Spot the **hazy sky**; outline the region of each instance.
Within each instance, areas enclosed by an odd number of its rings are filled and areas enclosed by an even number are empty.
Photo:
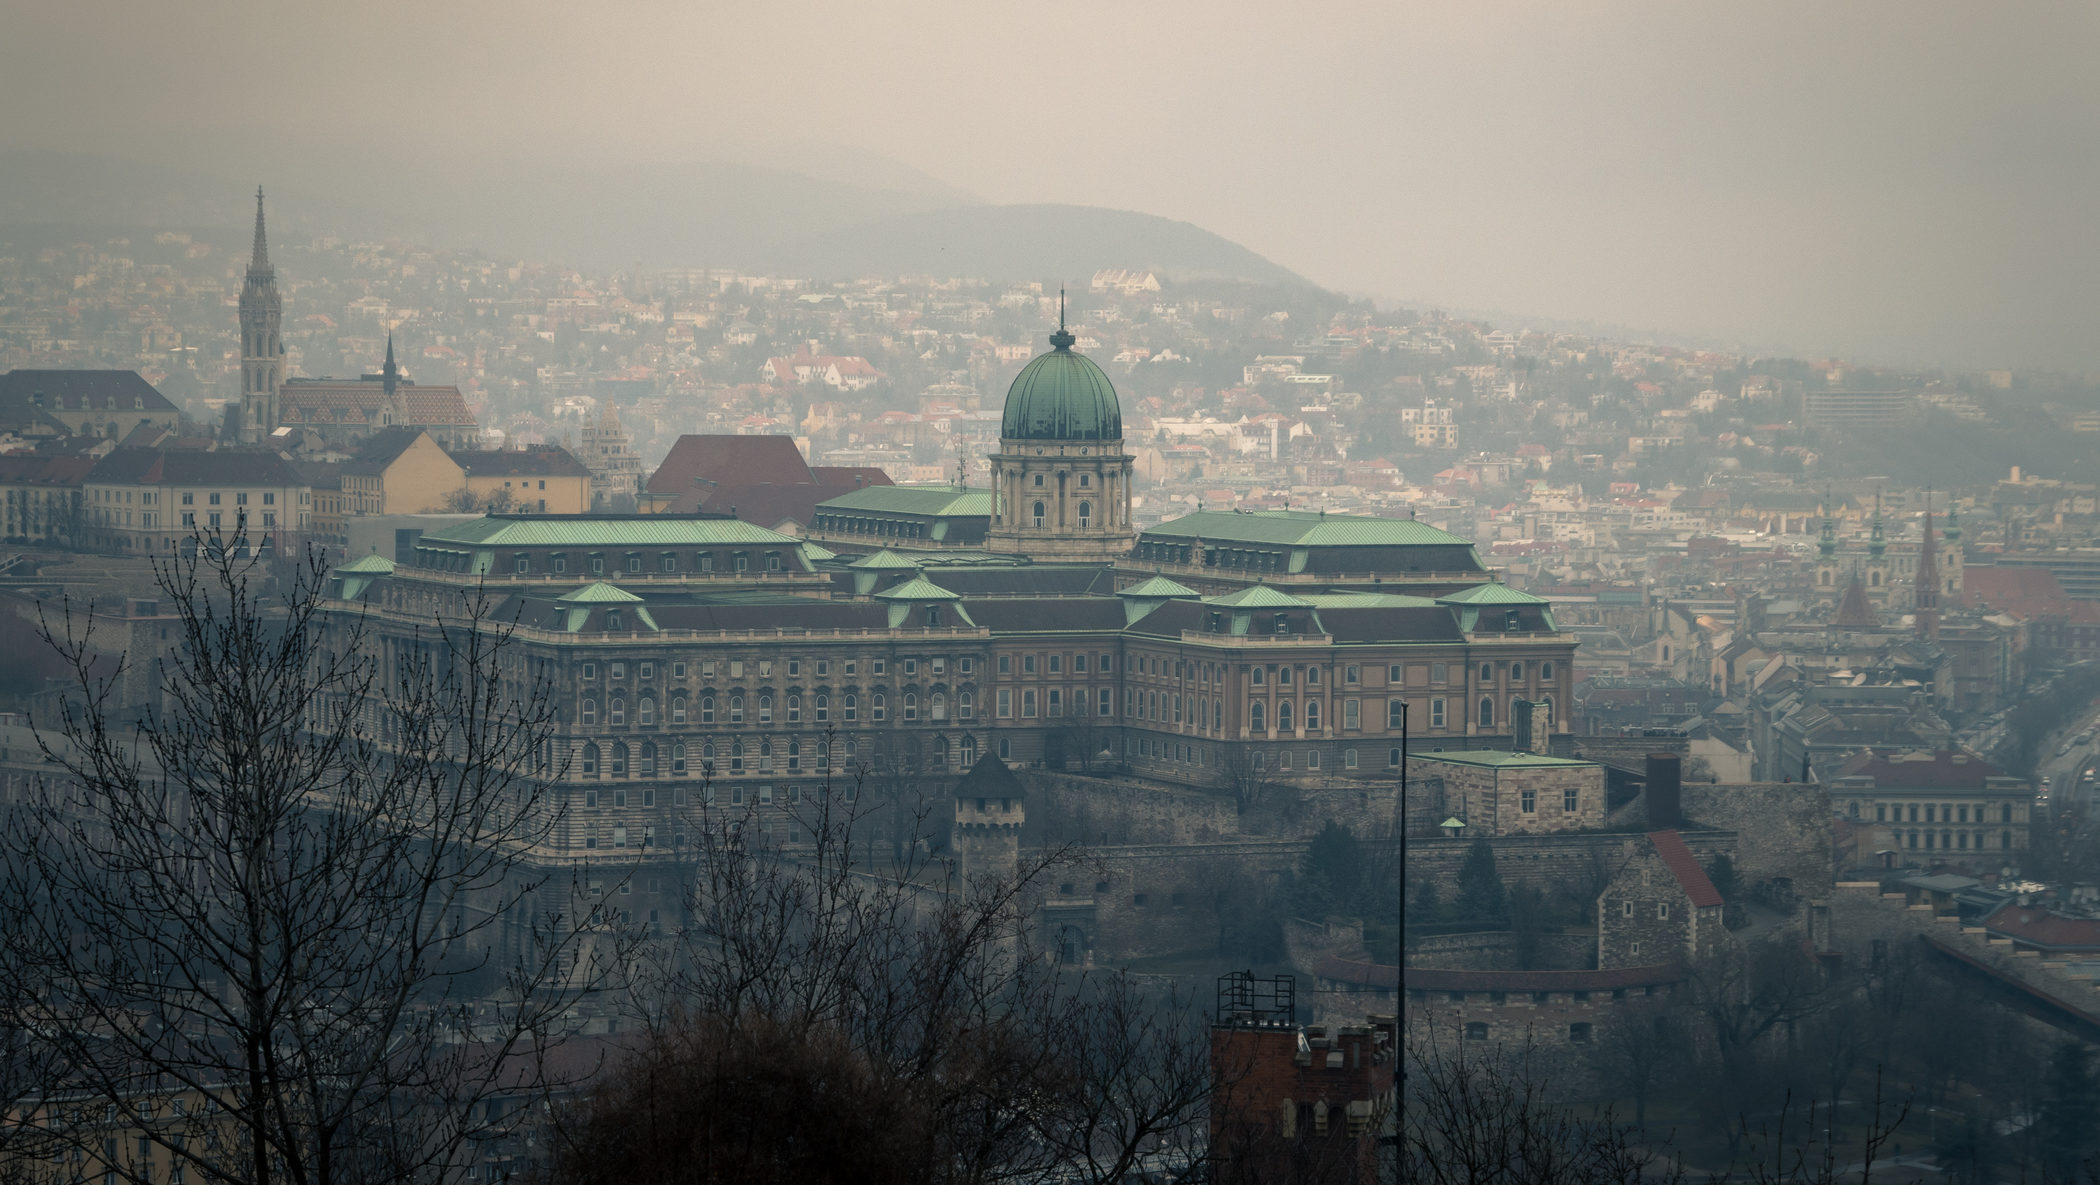
[[[1609,323],[1869,358],[2100,369],[2100,70],[2100,6],[1894,3],[1608,4],[1497,5],[690,3],[42,3],[0,2],[0,145],[130,152],[222,143],[227,135],[599,160],[694,159],[735,145],[746,158],[826,142],[878,153],[995,202],[1060,201],[1135,209],[1199,223],[1330,286],[1384,298]]]

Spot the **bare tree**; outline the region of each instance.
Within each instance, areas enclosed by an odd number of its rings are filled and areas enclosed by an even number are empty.
[[[1065,976],[1036,950],[1027,921],[1047,875],[1071,859],[1062,850],[1021,858],[1013,868],[965,872],[928,843],[902,842],[887,865],[863,861],[852,831],[869,811],[895,809],[864,794],[859,775],[825,782],[789,814],[802,841],[785,845],[755,809],[716,809],[702,793],[690,831],[700,846],[689,925],[652,980],[647,1023],[675,1046],[680,1032],[799,1034],[781,1057],[812,1072],[799,1078],[766,1077],[761,1108],[795,1097],[804,1110],[851,1105],[817,1069],[828,1065],[895,1120],[885,1138],[867,1144],[866,1178],[951,1183],[1058,1181],[1121,1182],[1139,1165],[1171,1182],[1200,1172],[1211,1082],[1206,1028],[1184,997],[1156,997],[1117,973]],[[631,1069],[556,1126],[558,1177],[577,1182],[609,1180],[589,1151],[636,1119]],[[743,1137],[703,1113],[667,1117],[657,1100],[648,1122],[677,1124],[687,1135],[682,1162],[728,1167],[741,1162]],[[738,1075],[734,1042],[693,1051],[725,1075]],[[899,826],[928,839],[945,805],[928,796],[927,807]],[[614,1174],[622,1180],[686,1179],[664,1162]],[[853,1154],[841,1153],[813,1175],[852,1172]],[[670,1071],[647,1059],[637,1065],[660,1077]]]
[[[67,606],[46,623],[46,638],[76,671],[79,694],[37,736],[51,773],[12,812],[0,841],[0,989],[75,1090],[199,1179],[252,1185],[437,1179],[503,1126],[480,1105],[496,1090],[515,1095],[537,1043],[557,1035],[563,1013],[617,972],[621,937],[581,923],[594,903],[532,863],[562,826],[546,693],[510,659],[511,634],[474,589],[425,625],[379,639],[365,613],[328,597],[329,570],[311,556],[275,588],[238,540],[213,536],[156,568],[163,603],[177,618],[161,678],[161,710],[125,727],[114,720],[111,699],[122,672],[97,674],[88,626]]]

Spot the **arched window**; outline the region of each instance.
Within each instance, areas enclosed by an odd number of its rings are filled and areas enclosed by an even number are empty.
[[[1276,705],[1276,726],[1279,731],[1288,732],[1292,730],[1292,711],[1291,700],[1280,700]]]
[[[802,706],[802,697],[798,694],[789,694],[786,700],[786,719],[788,723],[797,723],[801,722]]]
[[[940,692],[935,692],[930,696],[929,705],[930,720],[939,721],[945,721],[947,717],[947,702],[945,694]]]
[[[1265,704],[1261,701],[1254,701],[1250,704],[1249,719],[1250,728],[1254,731],[1265,731]]]
[[[741,773],[744,769],[745,752],[743,743],[739,740],[732,742],[730,753],[730,773]]]
[[[1510,663],[1510,678],[1513,683],[1521,683],[1524,677],[1524,664],[1520,661]]]
[[[1257,665],[1252,669],[1251,676],[1252,674],[1251,683],[1256,686],[1260,686],[1264,684],[1265,680],[1265,668]]]
[[[1033,485],[1037,488],[1043,488],[1045,485],[1045,477],[1042,473],[1033,474]]]
[[[1315,731],[1320,728],[1320,700],[1309,700],[1305,702],[1304,717],[1306,730]]]
[[[959,763],[966,769],[975,765],[977,758],[977,743],[973,736],[966,735],[959,744]]]
[[[1479,673],[1479,678],[1481,682],[1491,682],[1494,677],[1494,669],[1491,663],[1484,662],[1480,664]]]
[[[643,777],[653,777],[657,775],[658,757],[657,749],[653,742],[646,742],[641,746],[640,755],[640,765],[639,774]]]
[[[1041,501],[1035,501],[1032,505],[1032,526],[1040,528],[1045,525],[1046,510],[1045,503]],[[1038,483],[1041,479],[1038,474]]]
[[[957,718],[961,720],[969,720],[974,718],[974,710],[973,693],[969,691],[963,691],[958,694],[957,701]]]
[[[628,748],[625,742],[615,742],[611,751],[610,775],[614,777],[623,777],[627,775],[628,769]]]
[[[675,742],[671,750],[671,773],[675,775],[684,775],[687,771],[687,750],[684,742]]]
[[[1554,705],[1553,696],[1543,696],[1541,702],[1543,709],[1544,723],[1550,727],[1554,721]]]
[[[684,694],[672,696],[671,705],[671,722],[675,725],[682,725],[687,723],[688,716],[687,699]]]
[[[762,693],[758,698],[758,722],[762,724],[772,723],[774,702],[772,693]]]
[[[908,692],[903,695],[903,719],[907,721],[914,721],[918,719],[918,697],[916,693]]]
[[[770,738],[761,740],[759,747],[759,768],[761,772],[770,772],[772,768],[772,748]]]
[[[787,752],[787,768],[791,771],[800,770],[801,746],[799,741],[791,740],[788,745]]]
[[[638,724],[644,727],[653,726],[656,722],[656,704],[653,696],[645,694],[638,699]]]
[[[887,714],[886,694],[881,691],[875,691],[872,695],[871,701],[872,719],[877,722],[886,720]]]
[[[701,696],[701,724],[714,724],[716,715],[716,705],[715,698],[712,694]]]
[[[712,775],[717,755],[715,744],[711,741],[703,743],[702,752],[703,772]]]
[[[857,694],[850,692],[844,695],[842,702],[843,720],[850,723],[857,721]]]
[[[743,695],[732,695],[729,700],[729,724],[740,724],[744,723],[745,703]]]
[[[1479,702],[1477,720],[1479,727],[1486,728],[1494,726],[1495,708],[1493,700],[1487,697],[1482,697]]]
[[[626,702],[624,696],[612,696],[608,702],[608,721],[612,726],[621,727],[626,724]]]
[[[1078,505],[1078,525],[1082,530],[1091,527],[1091,502],[1082,500]]]
[[[819,723],[827,722],[829,718],[829,696],[825,693],[819,693],[814,698],[814,720]]]
[[[581,703],[580,720],[583,725],[593,725],[597,724],[598,707],[595,698],[585,698]]]
[[[599,770],[600,753],[598,745],[594,742],[587,742],[583,749],[581,765],[581,771],[584,776],[594,778],[598,776]]]
[[[1554,664],[1550,661],[1542,661],[1540,665],[1539,679],[1543,683],[1551,683],[1554,678]]]

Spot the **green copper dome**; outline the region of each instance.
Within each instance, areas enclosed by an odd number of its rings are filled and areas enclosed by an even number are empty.
[[[1075,338],[1061,327],[1050,339],[1054,349],[1033,359],[1012,382],[1004,408],[1001,436],[1005,439],[1048,441],[1111,441],[1122,439],[1120,407],[1111,381],[1093,361],[1071,350]]]

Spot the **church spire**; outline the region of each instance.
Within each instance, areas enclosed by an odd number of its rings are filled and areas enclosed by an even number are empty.
[[[271,268],[267,253],[267,248],[263,188],[258,186],[256,197],[256,210],[251,259],[249,267],[251,272],[269,272]]]
[[[1837,551],[1837,541],[1835,531],[1835,524],[1830,512],[1830,492],[1826,486],[1825,499],[1819,509],[1822,516],[1818,542],[1818,551],[1821,558],[1827,560],[1833,559]]]
[[[1881,492],[1877,489],[1875,503],[1875,510],[1870,532],[1869,549],[1871,556],[1878,558],[1886,551],[1886,542],[1883,525]]]
[[[395,357],[393,338],[390,330],[387,339],[386,354],[381,373],[384,394],[390,397],[394,394],[398,383],[399,372]]]
[[[1915,629],[1918,636],[1930,640],[1938,637],[1938,610],[1939,580],[1931,508],[1931,490],[1927,488],[1923,532],[1914,578]]]

